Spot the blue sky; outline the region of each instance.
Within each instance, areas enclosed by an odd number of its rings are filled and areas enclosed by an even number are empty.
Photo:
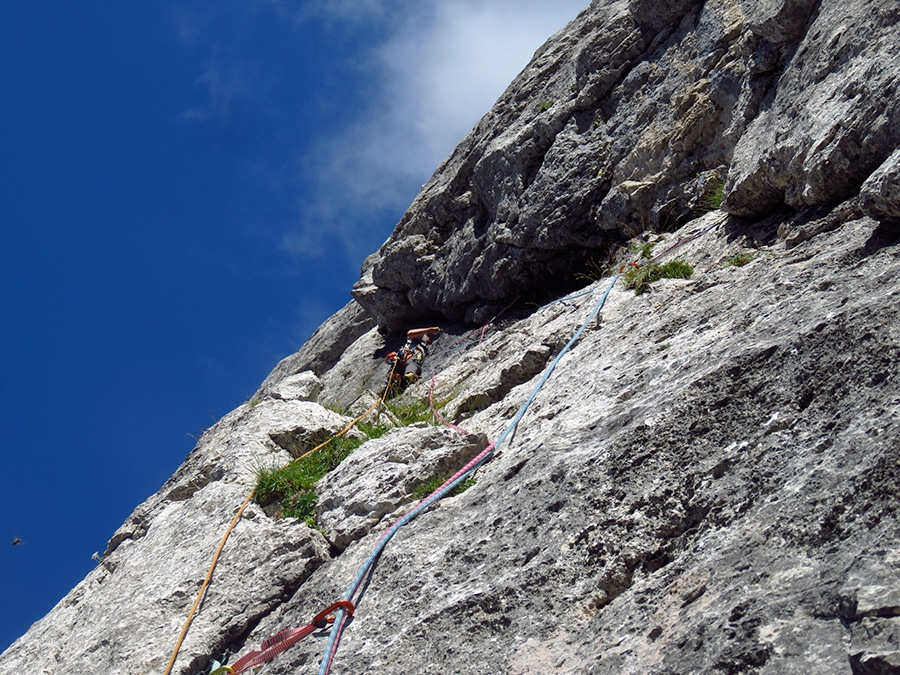
[[[125,3],[33,0],[4,3],[0,32],[0,271],[0,513],[0,651],[27,630],[95,566],[92,558],[136,505],[158,489],[192,449],[195,435],[250,397],[277,360],[295,351],[323,319],[346,303],[363,258],[385,240],[423,182],[494,101],[541,43],[588,5],[587,0],[234,0]]]

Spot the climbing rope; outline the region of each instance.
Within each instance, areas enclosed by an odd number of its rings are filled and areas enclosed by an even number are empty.
[[[228,527],[216,550],[205,578],[201,585],[194,603],[182,628],[164,674],[169,675],[177,657],[179,651],[208,587],[222,551],[231,533],[255,494],[255,487],[240,506]]]
[[[547,368],[539,381],[497,441],[491,443],[466,465],[428,496],[423,499],[410,511],[393,524],[381,537],[358,571],[343,597],[345,601],[352,602],[354,607],[358,604],[368,580],[373,572],[378,559],[386,546],[399,529],[423,512],[453,489],[491,457],[496,450],[515,430],[528,409],[563,357],[581,336],[587,327],[602,308],[620,275],[616,274],[583,323]],[[319,675],[328,675],[345,628],[351,616],[350,613],[338,608],[319,668]]]
[[[371,575],[381,553],[397,531],[455,488],[493,455],[496,449],[514,432],[523,416],[555,368],[558,362],[578,339],[602,307],[620,275],[616,274],[613,279],[582,325],[551,363],[529,397],[496,442],[492,442],[465,466],[419,503],[383,534],[375,548],[359,570],[343,600],[329,607],[326,612],[336,611],[333,626],[320,667],[320,675],[328,674],[339,645],[342,634],[364,589],[364,584]],[[220,673],[237,673],[269,660],[324,625],[316,625],[316,621],[321,622],[318,614],[314,622],[305,627],[283,631],[264,642],[259,651],[251,652],[231,666],[221,666]],[[191,624],[207,590],[222,551],[231,533],[255,494],[255,487],[239,507],[220,542],[198,594],[180,633],[164,675],[169,675]],[[362,414],[350,422],[344,429],[306,453],[286,464],[285,467],[318,451],[337,438],[345,434],[387,399],[389,384],[380,397]],[[480,332],[479,343],[483,340],[487,327],[512,305],[509,305],[483,327],[469,333]],[[545,305],[574,299],[590,294],[593,290],[561,298]],[[444,420],[434,409],[432,400],[432,409],[445,425],[464,433],[469,432]]]
[[[215,665],[209,675],[237,675],[269,661],[277,655],[283,652],[317,630],[325,628],[329,623],[333,623],[334,617],[330,616],[336,609],[340,608],[352,615],[354,608],[353,604],[346,601],[337,601],[313,617],[309,624],[300,628],[293,628],[281,631],[261,643],[260,649],[249,652],[231,665]]]
[[[721,224],[721,222],[717,221],[678,241],[663,251],[651,257],[649,261],[655,261],[659,259],[684,245],[693,241]]]
[[[167,666],[163,675],[170,675],[170,674],[189,628],[201,604],[209,585],[221,554],[230,535],[247,507],[257,492],[254,486],[238,509],[223,536],[215,552],[207,573],[201,585],[192,607],[184,623],[172,652]],[[309,456],[325,447],[334,440],[344,435],[360,421],[374,411],[377,406],[384,403],[388,390],[387,386],[382,395],[370,406],[368,410],[354,419],[340,431],[309,451],[285,464],[282,469]]]

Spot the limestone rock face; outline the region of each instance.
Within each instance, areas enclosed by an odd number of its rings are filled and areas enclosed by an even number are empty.
[[[830,2],[823,2],[774,89],[772,102],[754,119],[735,147],[724,206],[731,214],[757,217],[784,203],[798,209],[819,204],[836,202],[856,193],[863,182],[900,144],[900,124],[898,82],[900,75],[900,8],[876,1]]]
[[[335,673],[837,673],[897,672],[900,574],[899,538],[900,336],[896,299],[900,296],[900,245],[890,232],[858,213],[788,248],[770,221],[751,228],[712,213],[657,241],[655,249],[696,265],[694,278],[659,282],[640,297],[616,283],[603,310],[543,386],[510,442],[475,475],[476,484],[407,525],[385,551],[342,642]],[[546,363],[574,333],[611,279],[602,278],[584,296],[554,303],[475,340],[447,332],[435,343],[424,381],[406,396],[448,401],[442,409],[464,427],[496,439],[545,370],[535,365],[506,391],[491,395],[512,354]],[[324,504],[338,494],[346,506],[330,515],[361,537],[312,575],[291,600],[262,622],[251,643],[295,622],[342,593],[393,518],[378,514],[379,498],[394,508],[401,479],[374,479],[398,457],[422,429],[362,446],[357,459],[321,484]],[[293,648],[269,667],[273,673],[313,672],[324,648],[323,636]],[[363,535],[343,487],[362,480],[372,530]],[[742,267],[725,263],[738,252],[753,259]],[[364,461],[371,476],[359,476]]]
[[[288,376],[278,381],[269,391],[271,397],[284,400],[292,400],[315,401],[322,390],[322,382],[310,371],[303,372]]]
[[[306,372],[323,373],[333,366],[351,343],[375,326],[373,320],[357,302],[351,301],[319,327],[298,352],[283,359],[261,385],[256,396],[261,397],[269,395],[273,386],[288,376]]]
[[[85,673],[132,674],[163,671],[220,539],[238,507],[253,486],[255,467],[285,464],[291,457],[271,436],[300,428],[301,418],[308,433],[331,433],[348,421],[316,404],[302,401],[265,400],[253,407],[242,405],[207,431],[176,474],[154,495],[138,507],[125,524],[114,533],[96,569],[3,655],[0,673]],[[251,503],[224,550],[202,610],[186,639],[178,673],[199,672],[208,662],[207,654],[225,649],[293,593],[330,556],[328,543],[320,533],[293,519],[273,520]]]
[[[390,528],[414,508],[416,488],[428,479],[451,474],[504,433],[506,438],[461,494],[446,497],[400,529],[378,556],[335,656],[335,674],[859,675],[900,673],[900,253],[896,100],[898,10],[894,3],[860,0],[596,1],[543,47],[488,114],[435,173],[383,247],[366,262],[353,302],[329,319],[298,353],[281,361],[251,401],[208,430],[177,473],[115,532],[98,567],[0,658],[0,674],[162,673],[219,540],[262,467],[280,466],[340,429],[373,406],[383,420],[398,417],[378,405],[389,369],[383,356],[402,344],[404,330],[427,320],[444,328],[429,350],[422,379],[388,405],[433,405],[447,424],[421,421],[366,441],[317,485],[317,529],[251,505],[237,524],[172,670],[173,675],[197,675],[227,656],[231,662],[283,629],[300,626],[344,594]],[[316,672],[328,637],[324,629],[275,657],[263,672],[276,675]],[[638,296],[614,273],[648,262],[662,263],[680,259],[694,267],[689,279],[662,279]]]
[[[483,323],[518,295],[545,301],[550,290],[571,287],[573,274],[592,260],[602,260],[610,247],[649,228],[675,228],[723,201],[726,212],[760,218],[785,205],[798,209],[837,203],[852,195],[900,144],[898,77],[900,68],[900,23],[896,4],[873,0],[792,0],[637,2],[594,2],[571,25],[549,40],[494,106],[427,183],[390,238],[368,264],[352,294],[383,327],[394,329],[436,313],[449,319]]]
[[[340,550],[368,533],[385,517],[397,512],[401,506],[412,502],[415,489],[433,478],[448,478],[486,447],[488,442],[481,434],[462,435],[445,427],[402,428],[380,439],[367,443],[321,481],[319,488],[325,497],[319,504],[318,522],[329,532],[329,538]]]
[[[900,148],[897,148],[877,170],[870,175],[861,188],[862,208],[870,216],[885,223],[900,224]]]

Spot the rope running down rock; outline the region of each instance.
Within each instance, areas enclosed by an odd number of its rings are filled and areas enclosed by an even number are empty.
[[[496,441],[491,443],[478,455],[432,493],[418,503],[416,507],[402,517],[383,534],[371,553],[360,568],[344,596],[344,600],[352,602],[356,607],[362,594],[359,589],[364,589],[366,580],[370,578],[379,557],[390,540],[401,527],[415,518],[448,493],[491,457],[496,449],[514,432],[520,421],[562,358],[580,337],[603,306],[610,292],[621,275],[616,274],[583,323],[547,368],[528,398],[522,405],[510,423]],[[350,617],[349,613],[339,608],[335,615],[335,620],[320,664],[319,675],[328,675],[340,642],[341,637]]]
[[[232,531],[256,493],[256,488],[254,487],[239,507],[223,536],[213,557],[205,578],[201,585],[194,603],[185,621],[175,645],[163,675],[170,675],[176,659],[191,624],[204,597],[223,549]],[[381,397],[372,404],[368,410],[350,422],[346,427],[311,450],[284,465],[284,468],[322,449],[335,439],[344,435],[378,406],[384,402],[387,392],[387,387]]]

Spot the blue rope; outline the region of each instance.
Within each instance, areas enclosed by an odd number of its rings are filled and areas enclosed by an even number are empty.
[[[616,274],[603,294],[593,308],[590,314],[577,331],[567,343],[545,371],[541,379],[535,387],[529,397],[516,414],[513,419],[495,443],[495,449],[501,445],[509,434],[513,432],[540,390],[549,378],[560,360],[581,336],[591,322],[599,312],[620,275]]]
[[[540,309],[543,309],[557,303],[560,303],[576,299],[593,293],[594,289],[584,291],[574,294],[562,297],[552,301],[542,306]]]
[[[543,386],[552,374],[558,363],[580,337],[601,309],[620,275],[616,274],[584,322],[551,363],[527,399],[521,406],[514,417],[495,443],[488,447],[487,451],[464,472],[459,473],[453,480],[447,482],[422,501],[387,530],[360,568],[343,599],[351,601],[365,578],[372,570],[378,558],[390,540],[399,529],[452,490],[488,460],[515,429]],[[320,666],[319,675],[328,675],[345,624],[346,612],[342,608],[337,610],[335,618]],[[594,291],[589,291],[562,299],[571,299],[585,295]],[[545,307],[562,300],[556,300]]]

